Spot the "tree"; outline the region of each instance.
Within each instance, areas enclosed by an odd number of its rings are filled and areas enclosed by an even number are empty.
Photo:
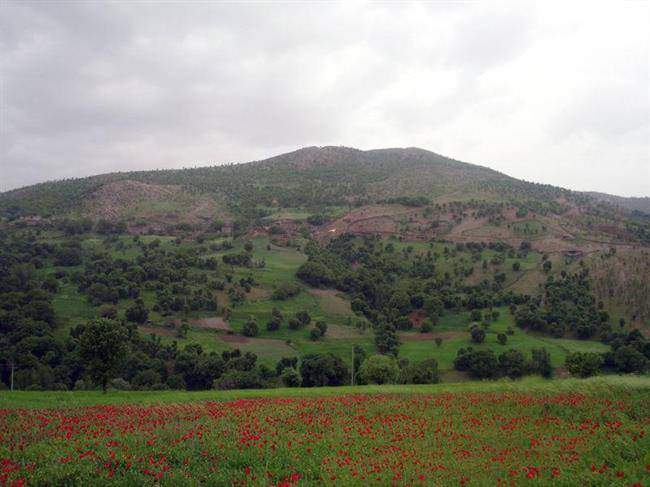
[[[148,318],[148,311],[141,299],[137,299],[134,304],[134,305],[126,309],[125,315],[128,321],[139,323],[145,323]]]
[[[516,261],[512,263],[512,270],[516,272],[518,272],[520,270],[521,266],[520,262]]]
[[[548,273],[551,269],[552,268],[552,264],[550,260],[545,260],[543,264],[543,268],[544,272]]]
[[[322,333],[319,328],[315,328],[317,327],[310,329],[309,339],[313,341],[316,341],[320,339],[322,335]]]
[[[565,361],[565,365],[570,374],[576,376],[585,378],[595,375],[599,372],[603,364],[603,359],[600,354],[591,352],[573,352],[568,354]]]
[[[485,350],[475,351],[470,348],[466,349],[459,349],[456,359],[454,361],[454,367],[460,371],[467,371],[473,376],[479,378],[488,378],[493,376],[498,369],[498,361],[492,350]]]
[[[440,337],[436,337],[435,340],[436,346],[439,348],[441,345],[443,341],[444,340]]]
[[[316,328],[320,331],[320,336],[324,336],[326,334],[328,327],[326,322],[324,321],[319,321],[315,323]]]
[[[251,317],[244,325],[242,331],[243,335],[249,337],[254,337],[258,335],[259,333],[259,328],[256,321],[252,318]]]
[[[647,361],[644,355],[631,345],[627,345],[619,348],[614,352],[614,362],[618,371],[627,373],[643,371],[647,366]]]
[[[107,319],[97,319],[87,323],[79,337],[78,348],[80,356],[85,363],[87,372],[95,384],[100,385],[105,393],[110,379],[113,378],[124,357],[126,350],[127,334],[125,326],[115,321]]]
[[[484,329],[478,326],[473,326],[470,332],[472,341],[476,343],[483,343],[485,339],[486,334]]]
[[[395,382],[398,372],[398,368],[394,358],[386,355],[373,355],[366,359],[361,366],[359,372],[359,379],[364,382],[371,384],[383,384]]]
[[[379,325],[375,333],[375,343],[378,351],[382,354],[389,354],[397,356],[399,345],[399,341],[396,335],[395,330],[392,326],[385,323]]]
[[[301,376],[295,368],[289,367],[285,367],[282,371],[280,375],[280,379],[282,383],[285,387],[300,387],[302,380]]]
[[[526,362],[524,354],[517,350],[511,349],[499,355],[499,365],[504,374],[512,378],[518,378],[524,375],[526,368]]]
[[[407,366],[403,374],[403,382],[415,384],[429,384],[438,383],[440,380],[440,376],[438,368],[438,362],[434,359],[426,359],[426,360]]]
[[[272,316],[266,324],[266,329],[269,331],[276,331],[280,328],[281,324],[281,319],[279,319],[275,316]]]
[[[539,373],[542,377],[549,378],[553,375],[553,369],[551,363],[550,354],[544,347],[537,349],[532,349],[531,352],[532,355],[531,370]]]
[[[497,338],[498,343],[501,345],[505,345],[507,342],[507,335],[503,333],[498,333]]]
[[[307,311],[301,311],[297,313],[296,312],[295,318],[300,322],[302,326],[306,326],[307,325],[311,322],[311,318]]]
[[[349,371],[341,358],[331,353],[312,353],[302,357],[300,369],[300,373],[302,377],[302,387],[336,386],[344,384],[347,380],[349,376]]]

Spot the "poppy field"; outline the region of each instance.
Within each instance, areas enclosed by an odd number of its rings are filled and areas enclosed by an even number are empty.
[[[412,392],[368,393],[359,387],[358,392],[322,395],[315,390],[303,396],[295,395],[148,404],[110,404],[73,407],[0,409],[0,486],[33,485],[315,485],[559,485],[650,485],[650,444],[646,430],[650,425],[650,403],[647,389],[617,389],[552,388],[526,391],[514,388],[437,390]]]

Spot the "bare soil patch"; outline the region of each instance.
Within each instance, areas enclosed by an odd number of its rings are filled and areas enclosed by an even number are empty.
[[[206,317],[204,318],[198,318],[189,320],[189,324],[196,327],[209,329],[222,330],[226,331],[231,329],[230,324],[222,317]]]
[[[224,335],[219,335],[219,340],[220,338],[223,342],[230,343],[249,343],[251,339],[242,335],[232,334],[222,334]]]

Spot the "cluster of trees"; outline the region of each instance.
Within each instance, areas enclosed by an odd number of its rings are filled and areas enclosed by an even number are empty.
[[[385,242],[376,237],[358,238],[348,234],[335,238],[324,248],[311,243],[306,246],[308,261],[298,269],[297,276],[309,285],[319,287],[334,287],[350,295],[352,310],[366,319],[374,329],[377,348],[380,352],[397,355],[399,348],[397,330],[407,330],[413,327],[412,313],[424,314],[426,318],[420,326],[421,331],[430,331],[436,324],[440,315],[446,310],[473,310],[481,316],[481,309],[491,318],[495,307],[505,305],[517,306],[528,303],[532,297],[503,291],[498,283],[485,281],[471,287],[465,284],[466,272],[458,267],[454,273],[439,271],[439,260],[448,257],[455,257],[462,252],[469,252],[469,258],[461,257],[453,261],[464,261],[468,265],[481,260],[481,252],[488,248],[498,255],[525,255],[530,247],[523,247],[517,251],[505,244],[470,243],[444,247],[442,254],[432,250],[418,254],[408,245],[398,252],[392,242]]]
[[[567,356],[565,365],[568,371],[573,375],[581,377],[588,377],[603,372],[634,373],[642,373],[650,369],[650,343],[637,329],[626,333],[613,332],[607,335],[603,341],[610,344],[611,350],[604,353],[586,352],[573,352]]]
[[[556,337],[561,337],[569,334],[580,339],[601,338],[612,331],[608,313],[602,309],[603,303],[596,300],[591,292],[589,280],[589,271],[583,267],[580,271],[574,274],[569,274],[562,270],[561,277],[554,279],[550,277],[545,285],[543,299],[530,300],[526,305],[519,308],[515,314],[515,319],[518,326],[535,331],[549,334]]]
[[[552,377],[553,369],[551,365],[550,355],[545,348],[532,349],[530,358],[526,357],[521,351],[510,349],[498,355],[492,350],[475,350],[471,347],[459,349],[453,364],[456,370],[465,371],[475,378],[492,378],[503,377],[518,378],[530,374],[538,374],[544,377]]]

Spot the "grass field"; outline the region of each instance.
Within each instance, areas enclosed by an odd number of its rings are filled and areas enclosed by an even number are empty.
[[[609,376],[582,380],[545,380],[530,378],[518,381],[482,382],[420,386],[378,386],[240,391],[166,392],[119,392],[104,394],[92,392],[17,392],[0,394],[0,482],[6,485],[91,485],[317,485],[518,485],[531,482],[536,485],[647,485],[650,468],[650,441],[645,433],[650,415],[650,377]]]

